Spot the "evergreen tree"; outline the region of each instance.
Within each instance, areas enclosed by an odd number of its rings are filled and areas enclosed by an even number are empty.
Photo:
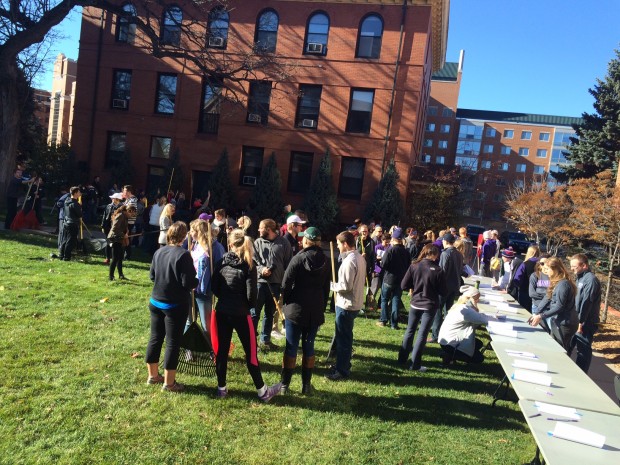
[[[329,149],[327,149],[322,159],[317,173],[314,178],[305,198],[304,208],[311,224],[319,228],[324,237],[332,232],[335,227],[339,209],[332,179],[332,165],[329,153]]]
[[[408,209],[408,223],[416,228],[420,231],[425,231],[430,229],[436,231],[443,229],[448,225],[455,223],[459,216],[458,210],[460,203],[458,186],[451,184],[447,184],[436,182],[427,191],[415,194],[410,197]]]
[[[367,220],[380,219],[381,223],[386,229],[393,225],[399,225],[403,210],[403,203],[397,186],[399,177],[395,167],[394,158],[389,163],[386,170],[375,191],[371,200],[366,207],[365,212],[365,217]]]
[[[573,126],[577,134],[578,138],[571,138],[571,143],[565,156],[573,165],[563,167],[563,171],[553,176],[564,182],[571,179],[592,177],[596,174],[608,169],[617,172],[620,155],[620,50],[615,50],[616,58],[610,61],[607,74],[603,80],[597,79],[597,84],[589,92],[595,99],[594,108],[596,113],[583,113],[582,117],[584,121],[582,124]]]
[[[275,152],[273,152],[267,164],[263,170],[252,193],[250,204],[256,217],[261,220],[268,218],[277,220],[282,211],[284,203],[282,198],[281,189],[282,181],[277,166],[275,156]]]
[[[226,147],[222,152],[217,164],[210,176],[207,185],[199,192],[204,201],[207,197],[210,191],[210,204],[214,209],[223,208],[228,212],[232,212],[236,207],[236,200],[235,189],[230,177],[228,151]]]

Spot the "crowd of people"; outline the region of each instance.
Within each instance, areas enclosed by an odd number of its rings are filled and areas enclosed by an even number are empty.
[[[132,247],[140,246],[153,256],[149,275],[154,284],[149,303],[152,329],[146,355],[149,384],[161,384],[164,391],[181,392],[185,387],[175,380],[183,334],[194,318],[190,309],[195,302],[203,334],[212,344],[217,376],[217,397],[227,397],[227,366],[233,330],[237,333],[246,357],[246,364],[260,400],[267,402],[276,394],[287,393],[297,364],[299,345],[302,351],[301,370],[303,395],[313,392],[311,381],[315,363],[314,342],[328,307],[335,311],[335,329],[330,353],[335,352],[335,362],[325,377],[332,381],[346,380],[352,372],[354,321],[361,311],[380,310],[377,326],[399,330],[403,291],[411,296],[407,324],[396,358],[399,364],[424,373],[423,357],[426,344],[437,343],[441,348],[443,366],[459,361],[482,363],[482,342],[475,337],[475,328],[496,318],[479,312],[479,290],[464,285],[464,277],[477,273],[493,279],[494,286],[515,298],[531,314],[530,325],[540,325],[570,353],[577,349],[577,364],[587,373],[592,355],[592,341],[599,322],[600,283],[590,269],[587,256],[579,253],[570,259],[571,274],[560,259],[543,253],[532,244],[523,259],[500,243],[497,231],[484,231],[479,246],[475,247],[464,227],[425,232],[420,238],[416,229],[358,221],[335,237],[339,256],[328,256],[322,248],[322,234],[301,210],[285,208],[282,218],[253,220],[242,213],[235,220],[222,209],[212,209],[198,200],[190,206],[183,195],[160,195],[149,205],[144,195],[136,196],[132,185],[108,191],[109,203],[103,209],[100,226],[107,239],[105,262],[109,267],[109,280],[124,279],[123,261],[131,258]],[[73,186],[58,199],[58,253],[52,257],[70,261],[82,222],[97,222],[97,210],[93,213],[91,200],[83,201],[85,187]],[[280,349],[271,339],[285,338],[280,381],[270,386],[263,381],[257,352]],[[35,181],[22,179],[18,169],[10,192]],[[163,342],[166,341],[163,376],[157,370]],[[11,202],[8,213],[14,215],[16,209]]]

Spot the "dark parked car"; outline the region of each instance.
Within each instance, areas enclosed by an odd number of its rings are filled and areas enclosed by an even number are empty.
[[[475,247],[477,245],[478,241],[478,236],[483,233],[486,229],[482,226],[478,225],[469,225],[469,223],[466,227],[468,236],[472,241]]]
[[[500,240],[502,247],[506,248],[511,247],[517,253],[522,254],[526,253],[527,249],[533,243],[529,239],[524,233],[508,231],[504,231],[500,236]]]

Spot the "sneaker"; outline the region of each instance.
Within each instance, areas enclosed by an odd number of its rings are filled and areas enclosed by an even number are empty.
[[[441,365],[445,367],[449,366],[452,362],[452,355],[449,354],[445,352],[442,352],[441,357]]]
[[[301,394],[304,395],[310,396],[311,395],[314,393],[314,389],[312,385],[310,384],[303,384]]]
[[[387,323],[382,321],[378,321],[374,324],[376,324],[376,326],[385,327],[387,326]]]
[[[391,326],[391,329],[396,330],[400,330],[400,328],[397,324],[396,326]]]
[[[333,373],[325,375],[326,379],[333,381],[338,381],[343,380],[348,378],[348,376],[342,374],[338,371],[336,369]]]
[[[226,398],[228,394],[228,390],[227,387],[223,388],[223,389],[218,387],[217,390],[216,397],[219,398]]]
[[[289,386],[287,385],[281,385],[280,390],[280,394],[283,395],[287,395],[289,392]]]
[[[432,336],[429,336],[426,341],[427,345],[429,343],[438,343],[438,340],[433,338]]]
[[[265,393],[261,396],[259,396],[259,399],[263,402],[267,403],[275,396],[281,393],[282,383],[278,383],[268,387]]]
[[[146,385],[150,385],[163,384],[164,382],[164,378],[163,376],[158,374],[156,377],[148,377]]]
[[[428,369],[428,368],[424,366],[420,366],[419,368],[413,368],[412,366],[408,368],[410,369],[408,370],[415,371],[422,373],[426,372]]]
[[[57,259],[60,257],[55,253],[50,253],[50,258],[53,259]]]
[[[175,381],[174,383],[170,385],[164,384],[163,385],[161,389],[164,392],[170,392],[179,393],[184,391],[185,389],[185,385],[178,383]]]

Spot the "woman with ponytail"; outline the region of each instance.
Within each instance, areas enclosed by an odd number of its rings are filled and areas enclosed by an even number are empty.
[[[260,400],[267,402],[280,392],[281,383],[269,386],[264,383],[257,358],[256,334],[249,309],[255,307],[257,294],[257,272],[253,260],[253,246],[250,238],[240,228],[229,232],[228,239],[229,250],[216,265],[211,283],[213,292],[218,298],[214,314],[212,315],[211,334],[212,345],[216,354],[216,370],[218,381],[217,397],[226,397],[228,393],[226,382],[228,356],[233,330],[236,331],[246,354],[246,364],[255,386]]]
[[[111,227],[107,237],[109,241],[112,252],[112,260],[109,266],[109,280],[114,281],[115,269],[118,269],[119,279],[124,280],[126,279],[124,275],[122,266],[125,246],[128,242],[128,232],[129,218],[135,218],[137,211],[136,207],[132,205],[123,205],[113,213],[112,218]]]

